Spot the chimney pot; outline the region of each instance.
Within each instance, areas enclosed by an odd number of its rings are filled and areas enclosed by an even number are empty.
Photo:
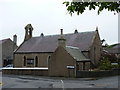
[[[63,35],[63,29],[59,29],[61,30],[61,35]]]
[[[44,35],[42,32],[41,34],[42,38]]]
[[[78,32],[77,28],[74,32],[74,34],[77,34]]]

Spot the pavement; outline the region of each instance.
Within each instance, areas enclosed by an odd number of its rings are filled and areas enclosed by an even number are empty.
[[[1,81],[0,86],[2,86],[2,88],[62,88],[64,90],[66,88],[118,88],[118,84],[120,83],[118,83],[120,76],[105,77],[103,78],[72,78],[56,77],[51,77],[37,76],[19,75],[3,75],[2,78],[2,83]]]

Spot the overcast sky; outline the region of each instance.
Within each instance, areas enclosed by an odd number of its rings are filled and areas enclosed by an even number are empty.
[[[105,39],[108,44],[118,43],[118,14],[114,15],[114,12],[109,12],[106,10],[105,10],[98,15],[96,10],[91,10],[93,11],[86,10],[83,14],[79,15],[73,14],[73,16],[70,16],[66,9],[65,5],[62,4],[63,0],[0,0],[0,13],[1,11],[0,18],[0,40],[3,39],[9,38],[13,39],[13,35],[16,34],[18,37],[18,45],[21,44],[24,39],[25,30],[24,29],[25,26],[30,23],[34,27],[33,36],[40,36],[41,33],[44,33],[44,35],[50,35],[59,34],[61,28],[64,29],[64,33],[73,33],[76,28],[79,32],[91,31],[95,31],[97,26],[100,34],[100,38],[103,39]]]

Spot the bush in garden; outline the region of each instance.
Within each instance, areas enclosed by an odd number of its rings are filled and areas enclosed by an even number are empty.
[[[111,62],[107,59],[109,58],[104,57],[103,58],[100,62],[99,65],[99,69],[102,70],[109,70],[113,67],[111,67]]]

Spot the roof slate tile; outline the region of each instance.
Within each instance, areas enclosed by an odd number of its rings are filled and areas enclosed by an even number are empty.
[[[33,37],[30,39],[24,42],[18,49],[15,53],[23,53],[38,52],[54,52],[56,49],[58,45],[58,40],[60,36],[61,35],[51,35],[47,36],[44,36],[40,37],[42,36],[37,37]],[[66,40],[66,45],[69,46],[78,47],[81,51],[88,50],[92,43],[92,41],[95,35],[96,35],[96,31],[91,31],[93,32],[85,32],[74,34],[75,33],[71,34],[65,34],[64,36]]]

